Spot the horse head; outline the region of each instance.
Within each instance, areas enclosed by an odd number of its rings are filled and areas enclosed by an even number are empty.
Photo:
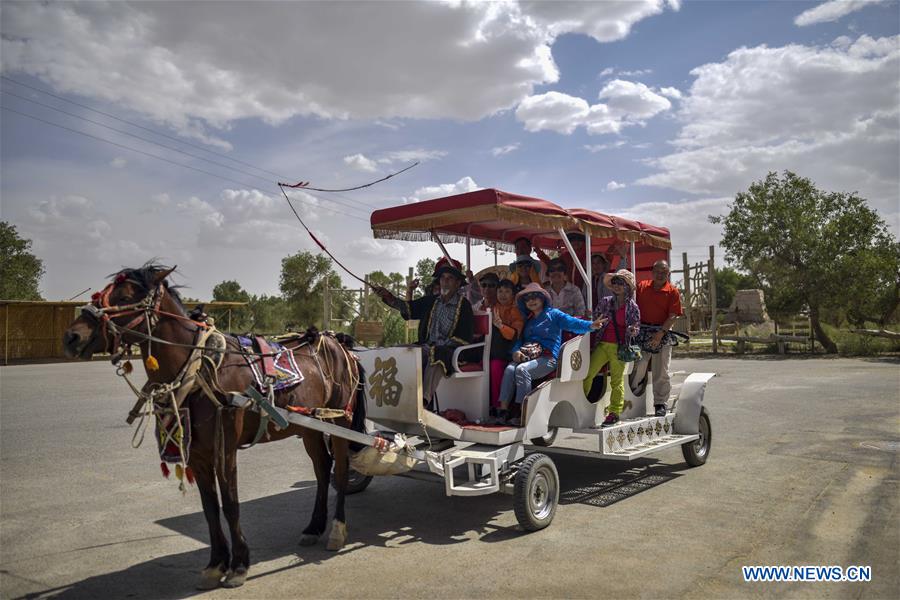
[[[137,269],[124,269],[111,276],[112,281],[102,290],[93,295],[90,303],[81,308],[80,314],[69,326],[63,334],[63,345],[67,357],[89,360],[95,352],[107,352],[114,354],[126,345],[139,343],[143,339],[134,335],[134,330],[149,333],[155,324],[162,304],[172,302],[166,297],[176,294],[169,286],[166,279],[175,269],[152,263],[148,263]]]

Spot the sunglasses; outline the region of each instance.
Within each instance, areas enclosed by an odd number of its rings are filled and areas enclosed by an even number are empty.
[[[621,278],[617,277],[612,279],[611,280],[611,285],[623,285],[625,284],[625,280]]]
[[[565,269],[552,269],[548,271],[549,274],[558,273],[565,273]]]
[[[525,302],[528,302],[532,300],[543,300],[544,298],[542,294],[538,293],[532,293],[525,295],[523,298]]]
[[[482,288],[488,289],[497,288],[497,284],[488,282],[490,283],[482,283],[480,284]]]

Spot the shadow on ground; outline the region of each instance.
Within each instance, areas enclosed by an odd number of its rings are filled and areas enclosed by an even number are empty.
[[[397,548],[411,544],[448,545],[477,541],[492,543],[527,535],[518,525],[504,526],[494,523],[497,517],[512,510],[512,497],[501,494],[473,498],[445,497],[442,485],[396,477],[387,479],[376,478],[366,492],[348,497],[346,506],[350,534],[347,546],[339,554],[324,549],[325,535],[315,547],[300,547],[298,540],[312,509],[315,491],[315,481],[299,481],[291,491],[241,502],[242,527],[251,549],[251,564],[256,565],[279,559],[288,559],[287,565],[268,570],[252,567],[248,582],[281,572],[302,569],[305,565],[321,564],[367,547]],[[186,598],[200,593],[193,588],[209,557],[207,547],[192,551],[156,557],[122,570],[92,577],[68,585],[29,594],[21,598]],[[678,477],[684,465],[671,466],[645,459],[626,464],[605,462],[574,456],[557,454],[553,457],[561,477],[560,505],[582,504],[603,508]],[[202,510],[191,514],[160,520],[159,524],[181,535],[208,543],[208,533]],[[434,519],[434,509],[441,512],[441,519]]]

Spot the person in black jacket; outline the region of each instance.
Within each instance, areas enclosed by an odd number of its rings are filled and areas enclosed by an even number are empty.
[[[373,286],[374,292],[389,306],[398,310],[405,320],[419,320],[419,344],[424,347],[423,401],[427,405],[432,404],[434,393],[443,377],[450,375],[453,371],[451,359],[454,351],[457,347],[471,343],[473,337],[474,323],[472,306],[459,289],[465,280],[460,263],[443,259],[436,264],[434,276],[440,285],[440,295],[428,295],[412,301],[400,300],[385,288]]]

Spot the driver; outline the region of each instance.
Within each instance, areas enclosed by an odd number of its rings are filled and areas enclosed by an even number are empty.
[[[405,320],[419,320],[419,345],[424,346],[423,403],[433,409],[434,394],[442,378],[452,374],[452,354],[458,346],[469,344],[472,340],[474,323],[472,306],[459,289],[465,279],[459,262],[443,259],[437,263],[434,276],[440,287],[440,295],[427,295],[412,301],[399,300],[388,290],[379,286],[373,286],[373,291],[389,306],[398,310]]]

